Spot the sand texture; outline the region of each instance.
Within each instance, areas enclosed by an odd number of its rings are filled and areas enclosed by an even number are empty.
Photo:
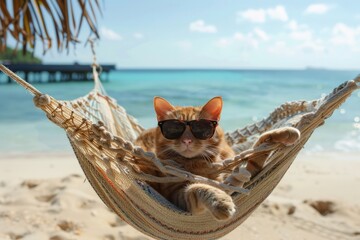
[[[42,240],[99,239],[104,240],[127,239],[151,239],[125,223],[108,209],[101,201],[85,178],[74,156],[70,155],[35,155],[29,156],[5,155],[0,156],[0,239]],[[263,239],[325,239],[360,239],[360,154],[355,153],[349,154],[324,154],[300,155],[275,190],[253,214],[250,218],[235,230],[221,239],[226,240],[244,239],[248,240]]]

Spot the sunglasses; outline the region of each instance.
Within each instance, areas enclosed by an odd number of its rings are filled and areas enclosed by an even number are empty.
[[[180,138],[185,131],[187,126],[189,126],[192,133],[194,137],[201,140],[205,140],[211,138],[214,134],[218,122],[211,120],[203,119],[188,121],[183,121],[175,119],[171,119],[169,120],[159,121],[158,124],[164,137],[168,139],[172,140]]]

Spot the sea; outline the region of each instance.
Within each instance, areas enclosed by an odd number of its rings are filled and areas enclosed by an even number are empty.
[[[222,96],[224,103],[220,124],[225,131],[232,131],[265,118],[277,107],[286,102],[300,100],[313,100],[323,97],[340,84],[357,76],[360,71],[350,71],[317,69],[297,70],[182,70],[141,70],[117,70],[101,77],[106,80],[103,84],[108,94],[117,100],[118,104],[122,105],[128,113],[135,117],[143,127],[148,128],[156,126],[156,119],[153,107],[153,102],[154,95],[164,97],[174,105],[184,106],[205,104],[213,96]],[[0,155],[5,154],[66,153],[72,151],[64,131],[47,120],[45,114],[33,105],[32,96],[20,86],[14,83],[10,84],[0,83]],[[303,151],[310,153],[317,152],[360,152],[360,91],[356,91],[326,122],[327,123],[316,130],[309,141],[305,146]],[[60,100],[70,100],[86,94],[93,88],[93,82],[34,83],[36,88]],[[0,82],[7,82],[6,76],[0,73]]]

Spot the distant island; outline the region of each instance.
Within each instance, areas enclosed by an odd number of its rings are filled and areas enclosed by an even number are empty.
[[[0,51],[0,63],[7,64],[41,64],[42,62],[42,60],[34,55],[32,52],[28,51],[25,52],[25,54],[23,54],[22,50],[16,50],[12,48],[8,47],[5,47],[7,48],[3,51]]]
[[[312,66],[308,66],[304,69],[307,70],[323,70],[321,71],[325,70],[329,70],[327,68],[323,67],[316,67]]]

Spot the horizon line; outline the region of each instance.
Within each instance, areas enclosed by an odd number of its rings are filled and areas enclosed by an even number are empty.
[[[150,71],[162,70],[165,71],[257,71],[255,70],[262,71],[359,71],[360,75],[360,66],[358,69],[352,68],[344,68],[322,67],[313,66],[295,67],[263,67],[180,67],[182,66],[176,67],[149,67],[145,66],[131,67],[117,67],[115,63],[104,62],[102,63],[97,63],[100,65],[115,65],[115,71],[137,70]],[[91,66],[93,63],[82,62],[76,61],[72,62],[61,62],[55,63],[57,62],[44,62],[40,64],[45,65],[63,65],[61,64],[69,65],[74,64],[87,65]]]
[[[139,71],[359,71],[359,75],[360,73],[360,68],[358,69],[348,68],[350,69],[342,68],[335,68],[315,67],[293,68],[254,68],[248,67],[250,68],[228,68],[224,67],[224,68],[202,67],[117,67],[116,66],[115,71],[134,71],[138,70]]]

